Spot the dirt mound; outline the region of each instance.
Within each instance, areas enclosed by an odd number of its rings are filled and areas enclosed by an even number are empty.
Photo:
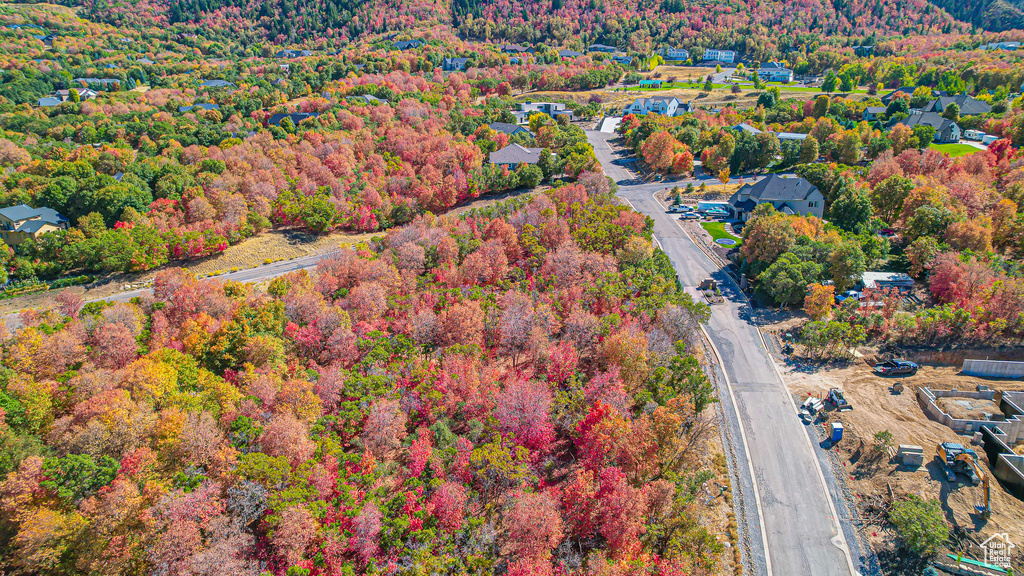
[[[935,401],[938,407],[955,419],[980,420],[990,420],[991,416],[1002,413],[997,404],[989,400],[965,398],[948,398],[940,398]]]

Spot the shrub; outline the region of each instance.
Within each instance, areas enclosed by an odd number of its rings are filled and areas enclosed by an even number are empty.
[[[917,554],[928,555],[932,553],[948,539],[949,530],[938,500],[925,500],[914,494],[910,494],[907,498],[895,503],[889,513],[889,519],[895,527],[898,535],[909,551]]]

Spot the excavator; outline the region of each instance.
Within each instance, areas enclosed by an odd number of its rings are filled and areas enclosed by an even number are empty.
[[[938,445],[937,456],[942,463],[949,482],[955,482],[957,471],[969,477],[974,485],[982,484],[984,499],[984,506],[974,506],[983,519],[988,520],[991,515],[991,496],[990,477],[979,463],[978,457],[975,451],[958,443],[945,442]]]

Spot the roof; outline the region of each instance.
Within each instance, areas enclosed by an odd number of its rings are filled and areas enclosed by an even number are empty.
[[[422,43],[420,40],[409,40],[405,41],[394,42],[394,46],[396,49],[403,50],[410,48],[415,48],[419,47]]]
[[[444,58],[442,65],[445,66],[450,66],[454,65],[463,66],[471,59],[467,58],[458,57],[456,58]]]
[[[733,130],[740,131],[748,132],[755,135],[762,133],[762,131],[753,126],[746,123],[741,123],[732,127]]]
[[[985,114],[991,112],[991,107],[988,103],[976,99],[967,95],[957,95],[955,96],[941,96],[926,105],[922,110],[933,112],[942,112],[951,104],[957,104],[960,110],[960,115],[974,115]]]
[[[68,219],[54,210],[46,207],[38,208],[33,208],[24,204],[18,205],[0,209],[0,215],[1,215],[15,222],[34,220],[43,224],[49,224],[58,225],[68,222]]]
[[[642,79],[639,83],[640,85],[651,84],[656,84],[660,85],[664,82],[660,79]]]
[[[761,65],[761,69],[768,70],[781,70],[788,71],[789,69],[785,67],[782,63],[776,62],[768,62]]]
[[[512,135],[518,132],[529,132],[529,130],[521,126],[514,124],[499,122],[494,122],[488,125],[493,130],[510,135]]]
[[[865,108],[866,112],[874,114],[881,114],[886,113],[887,107],[883,106],[870,106]]]
[[[75,82],[81,82],[89,84],[97,83],[100,84],[108,84],[119,83],[121,80],[110,78],[79,77],[74,79]]]
[[[596,43],[589,46],[587,50],[594,51],[615,51],[619,50],[616,47],[598,43]]]
[[[137,63],[147,65],[148,65],[156,63],[150,59],[146,57],[144,57],[138,60],[137,59]]]
[[[296,125],[305,120],[310,118],[314,118],[318,116],[318,113],[293,113],[289,114],[275,114],[270,117],[268,123],[272,125],[278,125],[286,118],[288,118]]]
[[[200,103],[189,106],[179,106],[179,112],[187,112],[193,110],[194,108],[198,108],[206,110],[219,110],[219,106],[215,104],[209,103]]]
[[[739,206],[741,194],[758,201],[781,202],[806,200],[809,196],[819,190],[812,184],[804,178],[788,178],[773,174],[753,184],[745,185],[735,192],[728,202],[734,206]]]
[[[565,49],[558,52],[560,57],[576,57],[584,55],[580,52]]]
[[[881,272],[865,271],[862,276],[862,283],[867,288],[872,288],[880,283],[895,286],[913,287],[914,281],[908,274],[899,272]]]
[[[213,79],[204,81],[199,85],[202,87],[235,87],[235,84],[221,79]]]
[[[779,140],[805,140],[808,136],[808,134],[797,133],[783,132],[775,134]]]
[[[896,124],[903,124],[908,127],[911,127],[919,125],[932,126],[940,133],[947,129],[951,125],[955,125],[955,122],[943,117],[939,113],[933,112],[923,112],[910,115]]]
[[[510,144],[507,146],[489,154],[489,159],[492,164],[519,164],[523,163],[530,164],[535,164],[539,162],[541,152],[543,148],[526,148],[518,144]]]
[[[528,51],[528,48],[517,44],[504,44],[498,48],[503,52],[511,52],[520,53]]]
[[[52,97],[46,97],[38,99],[38,106],[43,107],[52,107],[60,105],[62,101],[58,98]]]

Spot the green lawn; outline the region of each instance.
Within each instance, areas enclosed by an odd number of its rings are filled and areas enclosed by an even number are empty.
[[[661,88],[653,87],[647,87],[631,86],[624,88],[628,91],[654,91],[674,89],[686,89],[703,90],[704,86],[704,82],[696,83],[679,82],[673,83],[664,82]],[[722,89],[730,87],[730,84],[716,84],[712,84],[714,89]]]
[[[980,151],[979,149],[969,145],[956,143],[941,144],[932,143],[929,147],[938,151],[945,153],[954,158],[974,153]]]
[[[722,222],[706,222],[701,224],[701,225],[712,237],[715,241],[724,238],[736,241],[736,244],[730,247],[739,247],[742,243],[742,239],[731,234],[725,231],[725,224]]]

